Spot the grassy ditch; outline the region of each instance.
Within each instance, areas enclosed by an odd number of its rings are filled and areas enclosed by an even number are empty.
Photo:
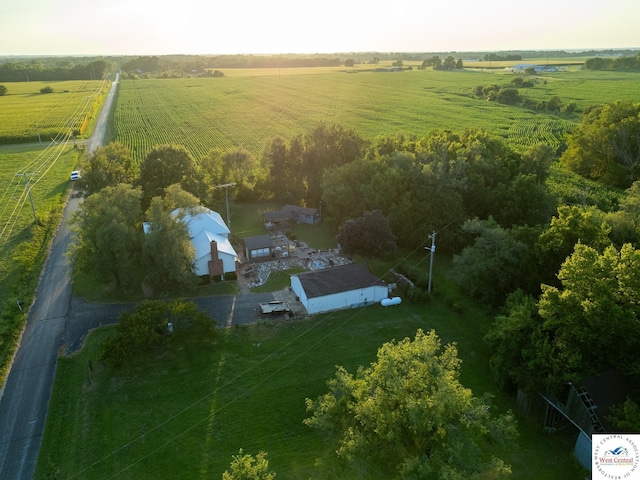
[[[70,186],[68,175],[76,164],[79,152],[71,147],[38,148],[28,147],[1,147],[0,160],[3,166],[0,176],[0,185],[4,193],[0,210],[0,299],[0,384],[4,382],[26,318],[27,311],[33,300],[39,277],[46,259],[51,241],[59,223]],[[35,211],[38,221],[36,225],[25,190],[25,184],[22,175],[15,176],[20,172],[27,172]],[[22,311],[17,303],[22,302]]]

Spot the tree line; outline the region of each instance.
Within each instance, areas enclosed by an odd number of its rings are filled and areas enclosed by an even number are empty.
[[[593,57],[585,61],[585,68],[589,70],[623,70],[640,69],[640,52],[636,56],[629,56],[623,55],[615,57]]]
[[[0,64],[0,81],[11,82],[38,81],[90,80],[102,80],[112,69],[112,64],[104,59],[90,61],[85,63],[73,63],[69,61],[62,62],[54,65],[49,65],[41,63],[17,63],[11,62]]]
[[[533,81],[524,79],[520,77],[513,78],[508,86],[496,84],[479,85],[473,88],[472,92],[474,96],[488,100],[509,105],[522,105],[523,107],[538,111],[562,112],[572,113],[577,111],[578,107],[576,101],[570,101],[565,104],[559,96],[555,95],[546,100],[536,102],[522,96],[520,92],[521,89],[531,88],[535,85]]]
[[[340,66],[344,64],[344,58],[322,55],[292,55],[230,55],[208,56],[142,56],[128,59],[120,64],[123,72],[133,73],[137,72],[144,73],[162,72],[166,71],[181,72],[185,74],[201,73],[208,69],[231,68],[282,68]]]

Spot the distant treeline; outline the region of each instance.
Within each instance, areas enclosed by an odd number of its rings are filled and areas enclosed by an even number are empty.
[[[161,72],[168,71],[201,72],[206,69],[219,68],[275,68],[341,66],[345,61],[337,57],[331,58],[324,56],[270,55],[222,55],[220,56],[143,56],[131,59],[121,64],[121,71],[130,73]]]
[[[623,69],[636,69],[640,68],[640,53],[635,56],[600,57],[591,58],[585,61],[585,68],[591,70]]]
[[[9,82],[36,81],[54,81],[77,80],[101,80],[110,70],[110,63],[104,60],[96,60],[85,63],[80,63],[74,64],[70,61],[66,60],[53,65],[49,65],[35,61],[27,63],[8,62],[0,65],[0,81]]]

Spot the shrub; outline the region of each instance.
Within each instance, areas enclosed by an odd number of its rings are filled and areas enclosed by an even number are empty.
[[[48,86],[41,88],[40,91],[41,94],[46,94],[53,93],[53,88],[49,86]]]
[[[167,302],[156,300],[144,302],[138,305],[134,311],[122,313],[114,335],[106,340],[103,349],[101,359],[114,368],[121,368],[135,351],[142,351],[161,344],[169,338],[183,338],[190,335],[203,339],[209,339],[215,334],[215,322],[204,312],[198,309],[194,303],[181,301]]]

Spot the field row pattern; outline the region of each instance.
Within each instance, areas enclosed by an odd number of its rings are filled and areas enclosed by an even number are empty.
[[[348,74],[248,77],[209,79],[183,79],[123,81],[114,118],[115,138],[129,147],[139,162],[153,146],[165,143],[183,144],[198,160],[212,148],[226,149],[243,147],[258,156],[265,142],[277,136],[287,139],[309,130],[319,123],[338,124],[355,130],[365,138],[401,132],[410,135],[421,136],[436,128],[482,127],[494,130],[506,130],[511,122],[505,113],[495,115],[502,109],[486,102],[478,102],[462,94],[467,86],[452,85],[440,84],[429,76],[422,76],[420,71],[395,74],[362,73],[353,76]]]
[[[54,93],[47,94],[33,93],[18,93],[14,95],[8,95],[0,98],[0,109],[2,113],[0,124],[0,143],[5,144],[41,141],[46,142],[60,135],[67,135],[70,131],[75,135],[83,135],[89,120],[96,114],[101,102],[102,95],[106,92],[108,85],[106,81],[71,81],[58,83],[54,89]],[[31,89],[38,88],[35,84]]]
[[[503,82],[507,84],[514,77],[510,74],[490,72],[446,72],[413,70],[399,73],[325,73],[298,75],[233,76],[213,79],[176,79],[123,81],[114,118],[114,128],[116,139],[131,148],[138,162],[154,146],[168,143],[184,145],[198,161],[212,148],[228,149],[240,146],[259,156],[265,142],[277,136],[289,139],[296,134],[304,133],[319,123],[338,124],[353,129],[365,138],[402,133],[409,137],[422,137],[431,130],[440,128],[455,130],[474,128],[483,129],[506,139],[517,146],[527,146],[541,141],[557,148],[579,118],[563,119],[543,115],[532,118],[532,112],[521,107],[502,105],[473,98],[470,93],[476,85]],[[581,108],[594,102],[586,100],[594,92],[593,81],[586,81],[587,74],[581,72],[558,75],[530,90],[529,95],[545,98],[560,91],[564,102],[582,96],[582,100],[575,100]],[[598,83],[598,101],[615,101],[622,88],[637,83],[637,76],[630,75],[604,76]]]
[[[524,146],[530,146],[541,143],[546,144],[557,150],[564,144],[567,135],[572,132],[576,125],[575,123],[567,120],[553,119],[541,117],[537,117],[532,119],[515,121],[510,127],[508,131],[508,138],[510,142]]]

